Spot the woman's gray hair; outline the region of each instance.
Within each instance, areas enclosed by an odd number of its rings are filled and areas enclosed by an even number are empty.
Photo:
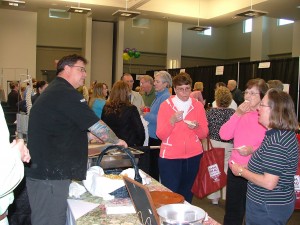
[[[160,77],[162,81],[163,82],[164,82],[168,83],[167,88],[173,87],[172,86],[172,78],[170,74],[168,72],[164,71],[160,71],[158,72],[153,76],[156,77]]]

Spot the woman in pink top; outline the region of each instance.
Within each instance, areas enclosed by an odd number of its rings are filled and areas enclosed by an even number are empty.
[[[204,100],[202,95],[203,89],[203,82],[196,82],[194,85],[193,92],[190,93],[190,97],[194,98],[201,102],[204,106],[205,104],[205,100]]]
[[[189,75],[185,73],[180,73],[173,78],[173,85],[176,95],[169,98],[161,104],[158,112],[156,133],[158,138],[162,139],[159,158],[159,171],[161,183],[172,191],[183,195],[186,201],[191,203],[193,195],[191,189],[198,171],[203,150],[202,145],[200,140],[206,138],[208,134],[208,125],[205,113],[204,106],[193,98],[190,98],[191,87],[192,81]]]
[[[238,107],[235,113],[231,116],[230,120],[223,125],[220,130],[220,137],[224,140],[234,139],[234,147],[229,162],[235,162],[246,167],[252,154],[260,145],[265,135],[266,130],[258,121],[258,114],[257,110],[262,99],[268,89],[266,82],[262,79],[257,78],[249,80],[246,85],[246,89],[244,93],[244,97],[245,101]],[[230,168],[229,167],[227,175],[227,183],[226,200],[224,221],[223,225],[242,225],[245,212],[245,208],[247,187],[247,180],[242,177],[234,176]]]

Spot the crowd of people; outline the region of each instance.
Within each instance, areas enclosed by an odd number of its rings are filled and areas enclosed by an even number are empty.
[[[5,172],[1,169],[1,180],[11,176],[10,182],[7,187],[0,186],[0,224],[7,224],[7,206],[12,203],[12,191],[18,184],[24,175],[24,170],[21,160],[29,163],[25,172],[27,190],[31,209],[31,221],[32,225],[49,224],[65,225],[69,186],[72,179],[84,180],[86,175],[88,142],[92,139],[119,145],[141,147],[148,138],[148,146],[159,146],[158,150],[150,151],[149,174],[172,191],[181,194],[187,202],[192,202],[193,195],[191,190],[202,160],[203,151],[202,140],[209,138],[214,147],[225,148],[224,170],[227,175],[227,187],[207,196],[214,204],[218,204],[220,198],[226,200],[225,213],[223,225],[241,225],[245,219],[246,225],[263,224],[286,224],[294,209],[295,199],[293,181],[298,162],[298,146],[295,131],[299,128],[292,99],[283,89],[283,84],[279,80],[266,81],[260,78],[248,80],[243,93],[238,87],[236,80],[228,80],[227,85],[219,81],[215,87],[213,108],[206,109],[202,95],[203,89],[203,82],[193,82],[189,74],[182,72],[173,77],[166,71],[159,71],[152,77],[146,74],[139,79],[140,91],[133,91],[134,81],[132,74],[124,73],[119,81],[115,82],[110,91],[107,84],[95,81],[88,90],[84,84],[87,60],[80,55],[68,55],[59,60],[57,64],[57,77],[49,84],[44,81],[35,82],[36,94],[32,96],[33,107],[30,111],[27,148],[21,140],[11,143],[3,142],[0,160],[16,162],[15,166]],[[11,92],[8,103],[17,107],[22,98],[18,89],[18,83],[11,83]],[[22,101],[18,108],[26,108],[26,101]],[[0,110],[0,119],[5,118]],[[172,87],[174,95],[169,92]]]

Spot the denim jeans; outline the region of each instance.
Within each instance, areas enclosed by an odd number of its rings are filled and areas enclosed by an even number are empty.
[[[294,210],[295,203],[294,201],[291,203],[283,205],[275,205],[259,204],[247,198],[246,201],[246,225],[285,225],[292,214]]]

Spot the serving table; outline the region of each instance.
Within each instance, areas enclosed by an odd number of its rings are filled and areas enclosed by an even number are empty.
[[[109,202],[102,199],[103,198],[93,196],[87,192],[81,195],[80,199],[76,199],[69,198],[68,200],[67,225],[139,225],[141,224],[138,218],[137,214],[113,214],[107,215],[105,207]],[[152,179],[151,183],[145,186],[151,191],[171,191],[165,187],[156,180]],[[87,207],[87,213],[78,218],[78,215],[75,215],[76,207],[78,210],[78,207],[85,208],[90,202],[89,209]],[[206,225],[221,225],[210,217],[209,220],[204,223]],[[128,199],[120,199],[120,205],[124,201],[128,201]],[[109,200],[115,202],[119,199],[115,200]]]

